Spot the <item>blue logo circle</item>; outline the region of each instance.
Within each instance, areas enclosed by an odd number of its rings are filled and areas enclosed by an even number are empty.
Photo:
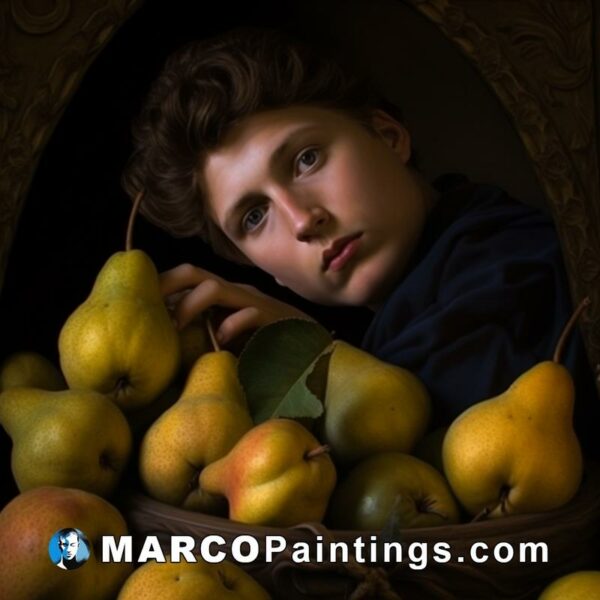
[[[81,530],[74,528],[64,528],[57,531],[50,540],[48,546],[48,550],[51,561],[59,568],[66,570],[73,570],[81,567],[88,559],[90,555],[90,545],[87,537]]]

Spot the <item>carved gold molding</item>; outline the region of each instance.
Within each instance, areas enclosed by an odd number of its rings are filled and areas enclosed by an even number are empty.
[[[33,6],[27,5],[21,0],[10,0],[11,13],[15,22],[24,33],[37,34],[43,34],[51,32],[61,26],[69,16],[71,5],[70,0],[54,0],[54,6],[49,10],[44,7],[36,7],[34,2]]]
[[[66,0],[9,0],[0,3],[0,289],[2,283],[9,252],[22,206],[41,151],[85,72],[93,60],[122,23],[142,4],[142,0],[88,0],[81,2]]]
[[[591,362],[600,375],[600,179],[596,130],[594,84],[593,13],[592,0],[505,0],[501,2],[478,2],[474,0],[406,0],[435,23],[448,38],[454,42],[479,70],[509,113],[534,165],[538,179],[547,197],[557,226],[570,279],[572,294],[575,301],[589,295],[593,301],[581,326]]]

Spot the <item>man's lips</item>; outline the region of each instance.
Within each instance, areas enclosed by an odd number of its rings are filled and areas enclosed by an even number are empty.
[[[361,232],[335,240],[330,247],[323,252],[322,268],[323,272],[329,270],[334,271],[340,271],[344,266],[356,252],[360,244]]]

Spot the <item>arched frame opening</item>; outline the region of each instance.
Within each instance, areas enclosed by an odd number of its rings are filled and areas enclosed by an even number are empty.
[[[592,0],[544,2],[540,0],[512,0],[500,3],[465,0],[395,0],[426,17],[464,55],[499,99],[521,140],[559,232],[575,302],[588,294],[593,302],[581,326],[592,365],[600,365],[600,178],[598,169],[597,98],[597,15]],[[0,6],[0,284],[3,280],[17,226],[40,158],[52,134],[87,71],[122,26],[146,7],[140,0],[119,0],[78,3],[68,0],[41,1],[9,0]]]

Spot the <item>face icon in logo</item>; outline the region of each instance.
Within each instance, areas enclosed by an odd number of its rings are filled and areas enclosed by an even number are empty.
[[[76,531],[72,530],[65,535],[59,537],[59,546],[63,559],[68,560],[72,560],[76,555],[80,544],[79,537]]]
[[[58,567],[65,570],[71,570],[79,568],[86,562],[89,557],[89,544],[85,534],[79,530],[74,528],[66,528],[58,531],[54,534],[49,544],[49,552],[52,562]]]

